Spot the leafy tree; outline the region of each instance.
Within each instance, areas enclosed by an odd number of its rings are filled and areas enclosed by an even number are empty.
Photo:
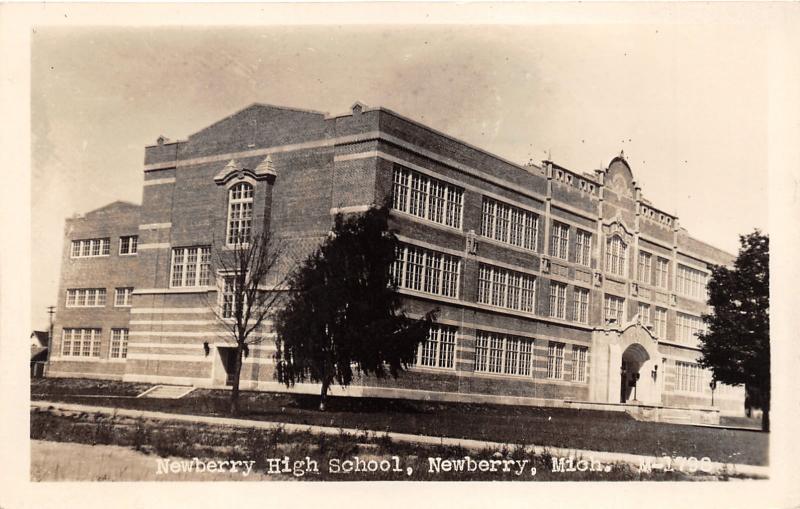
[[[321,383],[320,410],[325,410],[326,395],[334,381],[346,388],[353,380],[355,373],[383,378],[389,375],[396,378],[413,360],[418,345],[427,339],[429,329],[437,311],[433,310],[420,319],[409,318],[401,309],[402,302],[390,272],[399,244],[396,236],[388,228],[389,207],[373,207],[363,214],[346,218],[336,215],[333,229],[328,238],[289,279],[290,292],[286,304],[276,315],[277,349],[277,379],[289,387],[305,380]]]
[[[231,415],[239,415],[239,390],[243,357],[249,356],[249,346],[261,343],[264,339],[262,332],[266,321],[271,317],[280,300],[280,292],[267,288],[268,278],[277,279],[276,274],[282,251],[271,241],[270,233],[258,232],[250,235],[248,239],[236,237],[235,245],[217,248],[215,258],[216,268],[220,276],[217,300],[208,302],[208,306],[212,311],[221,327],[234,342],[235,348],[228,369],[232,379],[230,410]],[[285,279],[277,283],[273,286],[280,287]]]
[[[762,429],[769,431],[770,387],[769,291],[769,237],[756,230],[750,234],[740,236],[741,248],[732,268],[721,266],[714,267],[708,286],[711,314],[702,316],[709,330],[700,336],[702,357],[700,361],[703,366],[711,369],[715,380],[731,385],[744,385],[751,404],[759,406],[763,410]]]

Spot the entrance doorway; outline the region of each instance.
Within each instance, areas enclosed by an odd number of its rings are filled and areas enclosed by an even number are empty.
[[[632,401],[640,401],[639,390],[642,383],[640,372],[642,365],[650,359],[649,355],[642,345],[635,343],[627,347],[623,353],[620,372],[620,402],[625,403]]]
[[[215,377],[219,383],[223,383],[227,386],[232,386],[234,379],[234,369],[236,352],[236,348],[228,347],[218,347],[218,351],[222,367],[221,372],[218,377]]]

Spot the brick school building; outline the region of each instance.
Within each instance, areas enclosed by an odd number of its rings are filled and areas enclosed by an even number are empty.
[[[357,102],[346,115],[330,116],[320,112],[255,104],[177,142],[163,139],[145,149],[142,206],[119,202],[66,221],[59,300],[48,376],[91,377],[206,387],[226,387],[232,342],[220,326],[212,309],[223,297],[212,255],[237,233],[266,228],[300,261],[329,233],[335,213],[358,213],[390,197],[392,205],[391,223],[403,245],[393,269],[410,314],[419,316],[435,306],[442,310],[428,342],[419,349],[416,364],[397,380],[361,379],[347,394],[626,410],[642,418],[715,422],[720,413],[743,414],[744,390],[711,383],[710,373],[699,367],[696,333],[704,328],[701,315],[707,311],[705,286],[712,264],[731,264],[734,256],[691,236],[662,206],[649,202],[624,156],[613,157],[606,167],[586,173],[569,170],[551,161],[521,165],[475,147],[383,108],[367,108]],[[251,348],[242,369],[242,388],[257,390],[287,390],[274,380],[274,334],[264,329],[265,341]],[[302,384],[293,390],[316,392],[318,388]]]

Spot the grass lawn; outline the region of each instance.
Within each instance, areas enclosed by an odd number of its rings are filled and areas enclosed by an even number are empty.
[[[503,448],[469,452],[460,447],[395,443],[387,436],[369,437],[359,434],[318,435],[307,432],[287,432],[283,429],[259,430],[114,416],[76,411],[31,410],[31,479],[37,481],[119,481],[266,480],[367,481],[371,480],[454,481],[478,480],[535,481],[728,480],[726,475],[654,471],[642,473],[636,466],[619,463],[600,464],[585,471],[555,471],[550,454],[535,455],[520,448]],[[249,462],[249,470],[215,472],[180,469],[169,471],[165,466],[169,463],[176,466],[207,463]],[[468,456],[476,466],[473,470],[449,471],[431,468],[431,459],[466,460]],[[270,466],[270,457],[278,460],[288,457],[292,467]],[[499,465],[494,471],[478,469],[478,461],[487,464],[492,461]],[[508,470],[498,464],[508,461]],[[368,462],[376,466],[371,471]],[[360,460],[363,467],[355,467]]]
[[[377,398],[352,398],[330,397],[326,413],[317,411],[318,397],[286,393],[242,392],[242,418],[281,422],[487,440],[513,444],[538,445],[661,456],[709,458],[713,461],[759,465],[767,465],[768,434],[752,431],[717,429],[662,423],[639,422],[622,413],[583,410],[463,403],[439,403]],[[33,399],[39,399],[199,415],[227,416],[229,392],[216,390],[197,390],[181,400],[90,397],[79,396],[72,384],[79,383],[85,394],[102,394],[101,389],[92,390],[91,381],[45,380],[46,384],[32,383],[31,391]],[[124,389],[115,386],[114,391],[121,393]]]

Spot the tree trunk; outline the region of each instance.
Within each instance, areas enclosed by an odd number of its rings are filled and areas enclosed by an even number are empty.
[[[240,412],[239,397],[240,390],[239,390],[242,361],[243,348],[241,344],[237,345],[233,369],[233,375],[234,375],[231,393],[230,408],[230,414],[233,416],[238,416]]]
[[[762,431],[767,432],[771,431],[770,430],[770,425],[769,410],[768,408],[766,409],[762,409]]]
[[[319,410],[324,412],[326,409],[326,403],[327,395],[330,384],[329,380],[323,380],[321,390],[321,397],[320,401]]]

